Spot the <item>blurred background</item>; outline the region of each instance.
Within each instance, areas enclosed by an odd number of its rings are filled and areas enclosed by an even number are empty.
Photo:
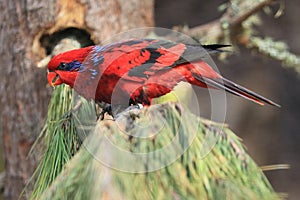
[[[288,170],[277,170],[265,172],[274,188],[277,192],[288,193],[290,199],[299,199],[300,195],[299,184],[300,186],[300,158],[299,154],[300,146],[299,147],[300,139],[298,122],[300,118],[300,89],[298,89],[300,81],[299,75],[293,70],[282,67],[280,63],[250,50],[240,46],[224,61],[214,60],[220,70],[222,75],[280,104],[282,108],[277,108],[269,106],[262,107],[255,104],[230,95],[227,96],[228,106],[226,122],[233,131],[242,139],[249,153],[259,166],[278,164],[288,164],[292,167]],[[192,27],[207,23],[213,20],[220,18],[223,12],[218,11],[218,7],[228,1],[222,0],[212,0],[208,1],[194,0],[155,0],[155,23],[156,27],[172,28],[179,25],[188,25]],[[268,36],[286,42],[290,48],[291,52],[300,55],[300,41],[299,37],[300,29],[299,22],[300,16],[299,12],[300,4],[300,0],[284,1],[285,7],[283,15],[275,19],[273,15],[268,15],[261,12],[262,25],[257,27],[257,34],[263,37]],[[0,154],[0,173],[3,169],[2,152]],[[202,92],[197,88],[193,88],[201,94]]]
[[[299,126],[300,114],[300,91],[299,87],[300,83],[299,75],[294,71],[290,69],[283,68],[280,63],[251,51],[243,47],[239,47],[235,52],[224,61],[214,60],[223,76],[240,84],[279,103],[281,108],[277,108],[269,106],[261,107],[249,102],[242,100],[231,95],[227,95],[228,104],[226,122],[237,135],[243,139],[249,153],[259,166],[278,164],[288,164],[292,167],[288,170],[277,170],[265,172],[277,192],[288,193],[290,199],[299,199],[300,195],[299,184],[300,186],[300,130]],[[216,8],[227,1],[217,0],[206,1],[192,0],[187,0],[183,1],[175,0],[157,0],[155,3],[155,22],[158,27],[172,28],[173,26],[184,25],[195,26],[203,24],[219,18],[223,14]],[[258,33],[261,37],[269,36],[277,40],[281,40],[287,43],[293,53],[300,55],[300,41],[299,37],[300,29],[299,23],[300,15],[299,13],[300,1],[296,0],[285,1],[284,14],[280,17],[275,19],[273,15],[269,15],[259,12],[262,19],[262,25],[257,27]]]

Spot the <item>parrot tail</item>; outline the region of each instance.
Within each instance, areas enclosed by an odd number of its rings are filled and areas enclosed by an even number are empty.
[[[192,75],[198,80],[206,84],[207,86],[212,88],[224,90],[230,93],[244,98],[254,102],[260,105],[264,105],[267,104],[272,105],[278,107],[280,107],[280,105],[256,93],[248,89],[229,80],[224,78],[214,79],[209,78],[200,76],[196,74]]]

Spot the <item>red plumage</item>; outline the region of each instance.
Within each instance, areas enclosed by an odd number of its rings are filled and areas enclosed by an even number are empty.
[[[233,94],[243,97],[261,105],[268,104],[278,106],[277,104],[247,89],[224,78],[209,66],[204,60],[206,53],[221,51],[218,49],[227,45],[209,45],[203,46],[186,44],[154,39],[141,39],[137,40],[129,40],[104,46],[93,46],[79,49],[60,54],[52,58],[48,65],[48,78],[49,84],[53,86],[64,83],[69,85],[73,88],[81,95],[87,99],[93,99],[97,102],[102,102],[111,103],[112,99],[116,103],[141,103],[144,105],[150,105],[152,99],[163,95],[170,92],[179,82],[185,81],[198,86],[225,90]]]

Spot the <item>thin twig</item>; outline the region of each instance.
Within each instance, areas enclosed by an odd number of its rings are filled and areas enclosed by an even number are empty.
[[[221,24],[225,22],[229,24],[229,26],[230,32],[236,34],[236,31],[239,30],[243,22],[249,18],[251,16],[259,11],[265,7],[270,5],[276,1],[277,0],[266,0],[257,4],[250,9],[243,12],[239,15],[237,16],[232,14],[232,10],[230,6],[229,6],[224,14],[218,19],[202,25],[188,29],[184,27],[181,31],[191,36],[196,37],[207,35],[207,33],[209,33],[213,34],[213,35],[216,40],[223,36],[224,34],[224,30]],[[180,29],[178,27],[174,27],[175,31],[176,30]]]
[[[271,4],[277,0],[266,0],[257,4],[250,9],[245,11],[245,12],[238,16],[231,18],[229,22],[232,27],[235,26],[241,26],[242,22],[243,22],[249,18],[251,16],[259,11],[265,7],[270,5]]]
[[[219,32],[223,32],[221,30],[221,24],[220,19],[212,21],[208,23],[206,23],[206,24],[191,28],[190,30],[189,28],[189,34],[193,36],[195,36],[200,33],[202,34],[200,35],[202,35],[212,30],[213,29],[217,29],[221,31]]]

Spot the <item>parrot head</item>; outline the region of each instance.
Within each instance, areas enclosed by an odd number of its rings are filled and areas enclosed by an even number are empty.
[[[86,58],[89,54],[93,47],[92,46],[84,48],[78,49],[73,50],[63,53],[54,56],[48,64],[48,76],[47,74],[49,84],[53,87],[57,85],[59,85],[63,83],[67,84],[73,87],[77,76],[79,72],[83,70],[84,67],[82,63]]]

